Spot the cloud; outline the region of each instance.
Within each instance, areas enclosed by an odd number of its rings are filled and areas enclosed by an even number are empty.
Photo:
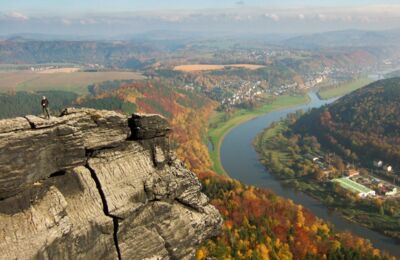
[[[80,24],[85,25],[91,25],[100,23],[95,19],[91,18],[84,18],[86,19],[81,19],[79,22]]]
[[[327,20],[327,16],[325,14],[321,14],[321,13],[317,15],[318,19],[321,21],[326,21]]]
[[[302,7],[285,8],[281,7],[252,7],[245,4],[241,7],[241,1],[235,0],[236,5],[229,8],[220,9],[172,10],[154,10],[130,12],[102,12],[46,15],[42,14],[30,14],[26,15],[18,12],[0,13],[0,22],[5,30],[12,33],[16,30],[27,31],[45,31],[53,25],[57,34],[61,24],[63,30],[69,32],[79,31],[86,32],[106,31],[113,34],[140,31],[165,29],[190,31],[200,30],[246,32],[250,31],[261,32],[308,32],[314,32],[340,30],[352,28],[357,29],[388,29],[400,24],[400,4],[389,6],[358,6],[316,7],[312,8]]]
[[[280,20],[280,16],[277,16],[279,15],[273,13],[273,14],[266,13],[264,16],[276,22]]]
[[[245,4],[245,2],[243,1],[238,1],[234,4],[241,6]]]
[[[15,20],[19,20],[23,21],[25,20],[29,20],[29,17],[21,13],[17,12],[9,12],[11,13],[7,13],[6,16],[7,17]]]
[[[72,24],[72,21],[68,19],[63,18],[62,20],[61,18],[61,23],[63,23],[64,25],[68,25],[67,26]]]

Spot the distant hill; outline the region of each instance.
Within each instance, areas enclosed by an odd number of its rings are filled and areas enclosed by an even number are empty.
[[[395,166],[396,168],[400,167],[400,77],[382,80],[375,82],[344,97],[326,107],[315,110],[299,119],[294,126],[295,131],[305,134],[316,136],[321,144],[340,154],[350,160],[358,160],[366,166],[371,166],[373,160],[382,160]]]
[[[20,36],[16,36],[11,39],[0,41],[0,63],[5,64],[9,63],[16,64],[60,63],[95,64],[100,64],[112,67],[113,66],[124,67],[128,68],[139,69],[147,65],[149,61],[143,57],[151,53],[156,54],[158,50],[147,44],[118,41],[77,41],[55,40],[46,41],[42,40],[31,40]]]
[[[281,42],[283,45],[295,48],[309,48],[332,47],[360,47],[375,46],[373,47],[382,46],[398,46],[400,39],[400,29],[396,30],[380,31],[372,31],[350,30],[328,32],[305,35],[295,37],[287,39]]]

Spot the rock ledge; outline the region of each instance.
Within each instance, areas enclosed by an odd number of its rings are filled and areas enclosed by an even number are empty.
[[[117,112],[68,108],[60,116],[47,120],[34,116],[19,117],[0,121],[0,225],[0,259],[193,259],[196,246],[219,232],[222,222],[219,212],[209,203],[208,199],[201,191],[201,185],[193,173],[184,168],[169,149],[168,140],[169,126],[163,117],[156,115],[134,114],[129,118]]]

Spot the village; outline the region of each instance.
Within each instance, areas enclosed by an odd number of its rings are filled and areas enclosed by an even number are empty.
[[[214,92],[220,92],[217,96],[224,97],[219,99],[221,103],[221,108],[228,109],[231,107],[239,106],[247,102],[256,100],[263,94],[270,96],[278,96],[314,88],[318,87],[323,83],[328,81],[332,83],[333,81],[337,84],[346,82],[346,80],[336,78],[337,69],[329,67],[325,67],[320,71],[318,71],[304,77],[304,82],[298,82],[294,81],[279,85],[269,85],[267,81],[261,81],[241,80],[237,81],[223,80],[213,88]]]
[[[246,80],[234,81],[225,80],[227,81],[222,81],[214,87],[214,92],[216,91],[225,92],[226,97],[222,98],[221,103],[221,108],[225,109],[229,109],[231,107],[239,106],[247,102],[255,101],[263,94],[270,96],[279,96],[283,95],[300,90],[313,88],[327,79],[328,72],[324,71],[324,72],[319,73],[304,83],[300,84],[296,82],[289,83],[276,86],[268,86],[268,83],[265,81],[250,81]]]
[[[227,104],[233,106],[255,98],[255,97],[261,95],[264,91],[265,93],[265,86],[266,85],[262,86],[261,81],[255,81],[257,82],[251,81],[241,80],[237,82],[227,81],[222,81],[220,85],[221,85],[222,88],[234,90],[234,91],[231,96],[232,97],[224,98],[221,102],[222,106],[223,105]]]
[[[365,171],[361,174],[362,171],[353,165],[348,164],[343,172],[339,173],[342,176],[337,176],[329,162],[325,161],[322,156],[308,155],[306,156],[313,161],[313,162],[322,172],[326,181],[337,183],[343,188],[355,194],[360,198],[370,198],[372,197],[384,199],[391,197],[400,196],[400,190],[398,186],[380,178],[376,177],[373,173],[396,175],[392,166],[388,164],[384,164],[382,160],[374,161],[372,168]]]

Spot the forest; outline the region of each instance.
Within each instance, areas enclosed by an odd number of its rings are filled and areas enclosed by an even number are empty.
[[[59,112],[66,107],[71,106],[77,98],[79,96],[77,94],[70,92],[63,91],[59,91],[54,90],[54,91],[25,92],[17,92],[14,94],[0,94],[0,119],[9,118],[19,116],[24,116],[30,114],[38,115],[42,113],[40,102],[42,98],[42,96],[46,96],[50,102],[50,113],[59,115]]]
[[[400,168],[400,78],[392,78],[375,82],[344,97],[327,107],[315,110],[300,119],[294,126],[294,131],[303,135],[312,135],[318,138],[318,140],[323,146],[327,147],[347,160],[356,161],[360,163],[367,168],[371,168],[374,160],[383,160],[387,163],[398,169]]]
[[[256,150],[260,154],[262,163],[267,167],[269,171],[279,177],[286,184],[303,191],[322,201],[330,207],[338,209],[345,216],[389,236],[400,238],[399,230],[400,202],[398,197],[381,197],[362,199],[329,180],[343,176],[347,170],[356,167],[362,176],[369,176],[372,172],[377,176],[392,182],[397,173],[380,171],[373,166],[373,160],[382,160],[398,169],[399,156],[400,88],[400,79],[396,78],[377,82],[346,96],[331,104],[319,109],[315,109],[305,114],[301,112],[289,115],[286,119],[267,128],[255,139]]]
[[[336,233],[328,224],[317,218],[310,212],[300,205],[296,205],[292,201],[279,197],[270,191],[244,185],[237,181],[213,174],[204,174],[199,176],[204,186],[203,190],[210,199],[212,204],[216,206],[223,216],[225,221],[223,226],[221,235],[207,242],[201,246],[197,253],[197,259],[280,259],[391,259],[372,247],[368,241],[354,236],[349,233]]]
[[[134,113],[136,110],[136,105],[133,103],[126,102],[114,97],[104,97],[96,98],[90,97],[78,98],[78,95],[72,92],[50,90],[52,91],[24,92],[17,92],[13,94],[0,94],[0,119],[10,118],[19,116],[23,116],[31,114],[40,116],[42,113],[40,102],[43,96],[47,97],[49,101],[49,111],[52,116],[59,116],[62,110],[68,107],[82,107],[98,109],[114,110],[130,114]]]
[[[299,205],[295,205],[292,201],[281,198],[269,191],[245,185],[231,179],[218,176],[212,171],[212,165],[206,144],[207,140],[207,131],[209,119],[217,107],[217,103],[207,97],[201,92],[194,90],[187,90],[176,88],[183,83],[174,79],[161,79],[157,78],[148,81],[111,83],[102,84],[92,87],[91,96],[82,98],[71,97],[70,102],[74,102],[82,106],[123,110],[123,104],[129,104],[129,108],[139,112],[154,113],[159,113],[167,117],[173,129],[170,139],[170,143],[176,150],[178,157],[192,170],[198,175],[202,182],[204,192],[211,198],[211,203],[219,209],[225,220],[223,228],[220,235],[202,245],[197,253],[197,259],[217,258],[236,259],[389,259],[367,241],[347,233],[336,233],[331,226],[316,217],[310,212]],[[40,95],[32,98],[32,105],[36,102]]]
[[[216,175],[211,169],[211,164],[205,138],[208,125],[208,120],[216,106],[215,102],[194,91],[177,90],[174,86],[177,82],[168,80],[154,80],[146,83],[136,83],[125,85],[115,93],[128,100],[137,100],[138,110],[144,112],[158,112],[161,108],[151,105],[155,102],[143,102],[143,98],[156,101],[168,114],[173,130],[171,138],[171,143],[176,145],[178,157],[192,170],[198,175],[203,185],[203,190],[211,200],[212,204],[218,208],[225,220],[221,235],[203,244],[197,252],[197,259],[215,258],[220,259],[343,259],[392,259],[373,247],[368,241],[354,236],[349,233],[338,233],[330,226],[299,205],[295,205],[292,201],[281,198],[266,190],[244,185],[234,180]],[[178,96],[181,101],[177,102]]]
[[[339,155],[332,153],[321,145],[315,136],[305,136],[295,133],[292,128],[301,114],[291,115],[283,121],[272,125],[258,136],[255,141],[256,150],[260,155],[261,162],[265,165],[269,172],[281,179],[282,183],[295,189],[303,191],[326,204],[330,208],[337,209],[346,217],[357,221],[370,228],[390,236],[400,238],[399,230],[400,201],[394,197],[384,199],[380,198],[362,199],[355,194],[343,188],[335,182],[329,181],[335,178],[342,177],[347,168],[347,163]],[[367,170],[360,168],[361,175],[366,176],[369,174]],[[320,158],[318,162],[312,160],[317,157]],[[325,163],[329,161],[329,165]]]

